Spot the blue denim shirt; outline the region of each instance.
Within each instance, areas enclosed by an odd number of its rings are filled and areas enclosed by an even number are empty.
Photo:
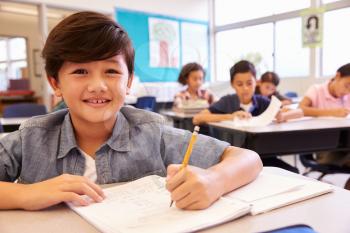
[[[157,114],[130,107],[124,107],[117,114],[117,119],[111,137],[96,151],[95,158],[97,174],[97,183],[102,184],[129,181],[153,174],[166,176],[166,167],[170,164],[177,164],[181,163],[192,133],[165,125],[163,117]],[[22,183],[36,183],[66,173],[77,175],[83,175],[85,168],[85,157],[79,152],[68,110],[61,110],[47,115],[34,117],[22,124],[19,130],[9,134],[0,140],[0,181],[8,181],[12,182],[17,179]],[[203,135],[199,135],[191,156],[190,164],[198,167],[207,168],[219,162],[222,153],[229,144]]]

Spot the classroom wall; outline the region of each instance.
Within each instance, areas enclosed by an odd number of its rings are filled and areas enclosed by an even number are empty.
[[[32,89],[37,93],[41,93],[41,78],[36,78],[34,74],[33,63],[33,55],[32,51],[36,48],[40,48],[40,40],[38,28],[37,26],[38,22],[36,17],[20,15],[16,14],[5,13],[1,12],[0,15],[0,20],[1,24],[0,35],[9,36],[22,36],[27,38],[28,53],[27,54],[28,60],[30,80]]]
[[[293,91],[297,92],[299,96],[303,96],[310,86],[316,83],[322,83],[326,81],[328,79],[326,78],[319,78],[313,77],[310,77],[306,78],[287,78],[281,79],[278,89],[282,94],[289,91]]]
[[[37,4],[42,3],[46,4],[51,7],[74,9],[74,10],[79,9],[98,11],[106,13],[113,13],[113,11],[115,4],[115,0],[62,0],[58,1],[56,0],[16,0],[13,2],[33,3]]]
[[[59,1],[53,0],[20,0],[20,2],[41,3],[45,3],[59,7],[67,7],[71,9],[78,9],[78,8],[102,11],[106,13],[114,14],[114,7],[120,7],[126,9],[141,11],[183,18],[202,20],[208,20],[208,0],[169,0],[165,1],[161,0],[150,0],[146,1],[134,0],[90,0],[88,5],[85,0],[63,0]],[[38,26],[37,18],[33,16],[27,16],[16,14],[0,12],[0,20],[1,24],[0,31],[0,35],[12,35],[25,36],[28,40],[28,46],[29,52],[28,57],[32,88],[36,91],[37,95],[42,95],[42,82],[43,78],[34,77],[33,60],[33,49],[37,49],[41,47]],[[308,87],[314,83],[324,82],[326,80],[313,77],[307,78],[289,78],[283,79],[279,87],[281,93],[292,90],[296,91],[300,96],[306,91]],[[59,20],[49,19],[49,28],[52,28]],[[229,91],[230,86],[226,86],[225,92]],[[160,85],[162,84],[156,83],[154,85]],[[221,88],[213,88],[218,90]],[[168,85],[173,86],[173,84]],[[223,85],[215,85],[219,86]]]
[[[64,0],[59,1],[55,0],[17,0],[12,2],[25,3],[32,3],[36,4],[43,3],[47,4],[49,7],[66,8],[73,10],[79,10],[77,9],[99,11],[114,16],[114,11],[115,7],[120,7],[126,9],[141,11],[172,16],[177,17],[200,20],[208,20],[208,0],[169,0],[165,1],[161,0],[150,0],[146,1],[134,0]],[[40,35],[37,17],[11,13],[0,12],[0,35],[17,36],[23,36],[27,38],[28,44],[28,58],[31,86],[37,95],[41,96],[43,92],[43,82],[46,82],[45,77],[35,77],[33,65],[33,49],[40,49],[42,46],[39,35]],[[49,29],[53,28],[59,21],[58,19],[49,19]]]
[[[166,0],[168,1],[160,0],[149,0],[145,1],[135,0],[116,0],[116,6],[118,7],[140,11],[170,16],[206,21],[208,21],[208,0]]]

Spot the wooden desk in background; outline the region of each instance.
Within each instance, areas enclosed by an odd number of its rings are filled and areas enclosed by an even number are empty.
[[[299,153],[305,153],[323,151],[350,150],[350,119],[345,119],[341,118],[337,119],[325,118],[309,118],[309,119],[293,121],[279,124],[275,123],[264,127],[234,127],[223,122],[211,123],[207,124],[213,129],[216,138],[227,141],[233,145],[253,150],[257,152],[261,156],[270,156]]]
[[[262,214],[254,216],[247,216],[201,231],[206,233],[256,232],[269,230],[295,224],[307,224],[314,228],[316,232],[323,233],[335,232],[338,233],[348,233],[350,228],[348,223],[350,214],[350,192],[334,186],[334,192],[294,204]],[[1,233],[15,233],[24,231],[28,233],[50,232],[51,233],[74,233],[78,232],[91,233],[97,233],[99,231],[62,203],[60,205],[40,211],[30,211],[16,210],[0,211],[0,225]],[[304,177],[278,168],[266,167],[265,169],[269,172],[302,178]]]

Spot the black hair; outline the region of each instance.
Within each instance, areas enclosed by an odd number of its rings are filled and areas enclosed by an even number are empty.
[[[205,71],[203,67],[199,64],[194,62],[193,63],[189,63],[183,66],[183,67],[180,73],[178,78],[178,82],[182,84],[182,85],[186,85],[187,83],[188,77],[191,72],[200,70],[201,71],[203,72],[203,76],[205,77]]]
[[[232,83],[234,79],[234,76],[238,73],[245,73],[250,72],[256,79],[256,71],[254,65],[250,62],[246,60],[241,60],[233,65],[230,70],[230,74],[231,82]]]
[[[280,81],[280,79],[278,75],[274,72],[273,72],[267,71],[269,72],[266,72],[261,76],[260,81],[261,83],[266,82],[272,83],[276,86],[278,86]]]
[[[127,33],[120,25],[110,18],[100,13],[87,11],[85,12],[79,12],[69,16],[60,22],[50,33],[46,41],[42,54],[45,61],[45,68],[47,75],[52,77],[58,80],[58,72],[65,61],[80,63],[107,59],[116,55],[123,55],[129,72],[129,77],[134,73],[134,50],[130,39]]]
[[[340,73],[340,77],[345,77],[349,76],[350,78],[350,63],[348,63],[344,65],[340,67],[340,68],[336,71]]]

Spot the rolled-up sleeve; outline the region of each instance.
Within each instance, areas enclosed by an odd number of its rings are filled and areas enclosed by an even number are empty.
[[[164,126],[161,140],[161,151],[163,159],[165,166],[168,166],[170,164],[180,164],[182,161],[191,137],[192,132],[165,126]],[[203,168],[207,168],[212,166],[216,164],[221,161],[221,156],[225,149],[230,145],[226,142],[220,141],[214,138],[209,137],[204,135],[198,135],[197,141],[194,145],[189,164],[195,166]]]
[[[11,182],[15,181],[18,177],[20,173],[21,167],[21,141],[20,132],[16,131],[0,139],[0,181],[4,181]]]

